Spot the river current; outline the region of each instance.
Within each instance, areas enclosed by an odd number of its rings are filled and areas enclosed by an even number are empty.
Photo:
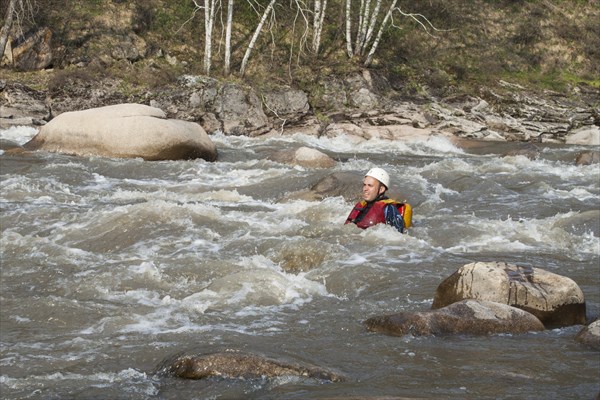
[[[600,353],[573,340],[582,325],[522,335],[395,337],[368,332],[361,323],[369,317],[403,311],[429,310],[438,284],[463,265],[474,261],[503,261],[541,268],[573,279],[584,291],[589,319],[600,315],[600,219],[600,165],[576,166],[573,159],[585,147],[542,144],[540,157],[502,156],[516,144],[489,143],[464,151],[441,137],[410,144],[377,140],[356,144],[344,137],[330,139],[301,135],[264,138],[235,137],[213,134],[220,160],[211,164],[202,160],[152,162],[38,153],[23,155],[0,154],[1,181],[0,392],[4,399],[333,399],[394,397],[436,399],[594,399],[600,391]],[[316,365],[346,376],[345,382],[329,383],[308,378],[182,380],[155,374],[162,362],[178,354],[210,353],[230,349],[240,350],[294,363]],[[413,226],[406,235],[382,224],[364,231],[343,223],[361,191],[360,175],[375,165],[387,169],[392,179],[392,191],[414,206]],[[309,188],[332,172],[357,172],[357,198],[329,197],[319,201],[293,200],[292,193]],[[270,161],[269,154],[302,145],[317,149],[340,161],[331,169],[310,169]],[[0,138],[25,143],[36,131],[19,126],[0,132]]]

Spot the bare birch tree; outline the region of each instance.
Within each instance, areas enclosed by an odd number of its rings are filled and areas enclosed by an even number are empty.
[[[393,0],[393,2],[385,16],[380,26],[376,37],[371,46],[370,50],[364,63],[365,66],[369,66],[371,64],[373,57],[380,42],[383,33],[386,27],[392,16],[395,7],[398,0]]]
[[[405,17],[411,18],[421,25],[429,35],[429,29],[438,30],[429,21],[426,17],[421,14],[411,13],[406,13],[397,6],[397,0],[392,0],[382,18],[382,6],[384,9],[384,0],[375,0],[374,5],[371,0],[361,0],[358,15],[354,17],[351,4],[351,0],[346,0],[345,7],[346,33],[345,32],[346,48],[347,54],[351,58],[357,55],[364,58],[364,65],[367,66],[371,64],[382,37],[385,30],[391,26],[396,27],[393,22],[393,16],[395,12]],[[358,20],[358,24],[354,33],[356,37],[352,38],[352,20]],[[351,46],[354,41],[354,47]]]
[[[354,54],[352,43],[352,24],[351,19],[352,21],[351,14],[351,0],[346,0],[345,7],[345,27],[346,27],[345,31],[346,51],[349,58],[353,58]]]
[[[276,0],[271,0],[268,5],[265,9],[263,13],[259,23],[256,28],[244,55],[240,69],[240,75],[244,76],[247,66],[248,60],[253,49],[264,24],[272,10],[275,4]]]
[[[5,19],[4,25],[0,31],[0,60],[2,60],[8,39],[9,34],[13,23],[17,0],[10,0],[6,14]]]
[[[231,37],[233,14],[234,0],[228,0],[227,10],[226,27],[225,44],[224,67],[224,74],[228,76],[230,72],[231,56]]]
[[[36,0],[9,0],[4,23],[0,31],[0,61],[4,55],[9,38],[12,31],[15,36],[23,35],[23,26],[26,25],[26,20],[30,23],[34,23],[36,11],[38,6]]]
[[[205,40],[204,63],[204,71],[206,75],[209,75],[212,64],[212,39],[214,26],[215,16],[215,11],[217,3],[217,0],[205,0],[204,9]],[[194,1],[197,6],[196,0],[194,0]]]
[[[319,50],[321,39],[322,29],[323,29],[325,13],[327,8],[327,0],[314,0],[313,30],[312,50],[314,54],[317,54]]]

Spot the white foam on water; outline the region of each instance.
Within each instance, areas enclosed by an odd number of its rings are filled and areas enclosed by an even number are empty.
[[[81,374],[69,372],[57,372],[49,374],[39,375],[31,375],[24,378],[14,378],[4,375],[0,375],[0,384],[5,386],[10,389],[17,390],[32,388],[31,395],[38,394],[36,390],[33,390],[36,386],[49,384],[53,382],[60,382],[62,386],[67,386],[72,383],[79,386],[81,382],[85,382],[90,387],[104,387],[113,386],[116,384],[123,384],[130,387],[135,386],[137,391],[152,396],[158,395],[159,391],[155,381],[145,373],[131,368],[129,368],[116,372],[100,372],[89,374]]]
[[[458,239],[458,243],[446,248],[447,251],[454,253],[502,252],[506,253],[519,252],[523,253],[532,252],[542,252],[547,254],[551,253],[567,255],[575,259],[600,256],[598,247],[599,239],[591,234],[581,236],[570,234],[561,229],[555,228],[555,223],[563,218],[575,214],[570,212],[566,214],[560,213],[548,218],[538,219],[523,219],[515,220],[508,218],[504,220],[493,220],[469,216],[463,217],[469,226],[475,227],[475,231],[467,232],[458,227],[458,232],[466,232]]]
[[[574,188],[570,190],[550,188],[544,193],[541,195],[545,198],[550,199],[576,199],[582,201],[598,199],[598,194],[591,193],[587,190],[583,188],[579,187],[580,188]]]
[[[280,167],[266,168],[263,161],[259,160],[250,160],[236,163],[220,162],[218,166],[207,164],[197,164],[198,169],[195,174],[186,173],[187,187],[208,187],[212,188],[237,187],[258,184],[270,179],[281,177],[287,173],[288,169]]]
[[[265,319],[260,326],[265,329],[271,329],[277,319],[270,320],[267,316],[290,307],[296,309],[313,300],[315,296],[322,297],[330,296],[324,284],[308,279],[305,273],[293,274],[284,272],[268,258],[260,255],[240,258],[238,272],[230,273],[212,280],[200,291],[185,295],[186,291],[198,286],[196,284],[180,287],[174,286],[188,283],[180,281],[175,283],[164,281],[162,274],[154,264],[147,262],[127,268],[130,273],[141,276],[146,280],[163,283],[160,290],[134,289],[119,291],[108,287],[99,291],[99,295],[112,303],[151,307],[142,314],[133,307],[129,314],[114,318],[108,317],[81,331],[81,335],[86,335],[115,330],[124,333],[154,333],[200,331],[223,329],[222,325],[206,325],[197,321],[199,317],[208,312],[217,312],[242,316],[259,313]],[[229,325],[224,329],[249,331],[243,326]]]
[[[455,146],[448,138],[439,135],[431,136],[426,136],[409,141],[374,138],[367,140],[363,140],[353,136],[344,134],[330,138],[325,136],[321,137],[299,133],[286,137],[269,139],[273,141],[278,140],[296,143],[302,143],[307,146],[325,151],[348,153],[369,152],[379,152],[383,150],[401,154],[424,155],[454,153],[459,154],[464,154],[463,150]]]
[[[20,145],[23,145],[29,141],[38,133],[38,129],[28,126],[12,126],[7,129],[0,130],[0,139],[4,139],[12,141]]]

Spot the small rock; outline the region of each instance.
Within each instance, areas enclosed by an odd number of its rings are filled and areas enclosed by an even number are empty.
[[[597,320],[585,327],[577,334],[575,338],[578,342],[593,348],[600,351],[600,320]]]
[[[586,151],[578,154],[575,161],[576,165],[587,165],[596,164],[600,163],[600,151]]]

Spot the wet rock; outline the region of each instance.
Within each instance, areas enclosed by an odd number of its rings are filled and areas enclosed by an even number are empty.
[[[13,141],[8,139],[0,138],[0,150],[4,151],[14,149],[18,149],[22,148],[19,144]]]
[[[600,151],[586,151],[578,154],[575,161],[576,165],[587,165],[596,164],[600,163]]]
[[[283,270],[289,273],[307,272],[321,266],[330,253],[328,246],[319,240],[313,239],[306,239],[287,242],[282,245],[277,246],[277,250],[272,257],[273,261],[280,265]]]
[[[23,147],[29,150],[39,150],[85,156],[98,156],[128,158],[139,157],[148,160],[168,160],[202,158],[212,162],[217,158],[216,148],[206,133],[198,124],[179,120],[168,120],[160,109],[138,104],[121,104],[117,105],[79,111],[63,113],[42,127],[37,135]]]
[[[490,301],[511,305],[531,313],[540,319],[546,327],[561,327],[586,323],[586,305],[582,291],[576,283],[569,278],[545,271],[543,269],[498,262],[478,262],[465,265],[441,283],[437,288],[432,305],[434,309],[445,307],[453,303],[466,299],[474,299]]]
[[[593,348],[600,351],[600,320],[597,320],[585,327],[576,335],[575,340],[585,345]]]
[[[347,171],[343,172],[336,172],[322,178],[315,183],[308,189],[289,194],[284,200],[295,200],[320,201],[328,197],[332,197],[341,196],[348,200],[354,201],[361,197],[361,191],[363,174],[356,172]]]
[[[219,377],[229,379],[266,379],[282,376],[295,376],[335,382],[346,380],[340,375],[317,366],[296,365],[250,353],[236,352],[232,351],[201,355],[179,356],[169,365],[163,368],[161,372],[169,374],[186,379],[204,379],[212,377]]]
[[[365,325],[369,330],[395,336],[410,335],[418,336],[429,335],[446,335],[459,334],[484,335],[500,333],[519,334],[531,331],[542,331],[545,327],[538,318],[527,312],[509,305],[486,301],[474,300],[463,300],[443,308],[421,312],[407,312],[370,318],[365,321]]]
[[[531,160],[537,159],[541,153],[540,148],[534,144],[530,143],[526,143],[508,152],[503,156],[524,156]]]
[[[308,148],[303,146],[295,150],[283,151],[278,152],[269,157],[271,159],[278,162],[289,164],[298,165],[307,168],[332,168],[337,162],[327,155],[315,149]]]
[[[340,196],[350,199],[354,199],[360,197],[363,174],[352,172],[336,172],[336,173],[326,176],[314,185],[311,189],[317,196],[322,198]]]

